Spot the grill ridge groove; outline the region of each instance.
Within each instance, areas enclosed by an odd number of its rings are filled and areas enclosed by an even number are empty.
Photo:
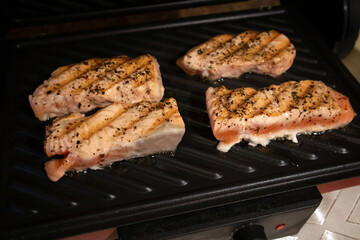
[[[104,172],[106,173],[101,173],[101,178],[107,182],[112,182],[110,183],[116,186],[114,187],[119,187],[124,188],[133,192],[140,193],[142,194],[151,192],[154,189],[143,182],[139,182],[141,181],[139,179],[131,178],[130,179],[128,175],[122,174],[124,175],[119,177],[119,176],[120,175],[109,172]]]
[[[14,174],[14,175],[18,174],[18,175],[22,174],[26,174],[32,176],[30,177],[35,177],[39,179],[46,180],[46,176],[41,172],[40,171],[36,166],[27,165],[20,163],[13,163],[12,166],[12,171],[16,172],[12,174]]]
[[[175,93],[183,98],[195,98],[193,99],[198,101],[194,102],[195,103],[203,102],[204,100],[204,96],[199,96],[201,95],[195,94],[193,93],[182,89],[169,87],[166,87],[166,90],[170,91],[174,93]],[[201,111],[206,111],[206,110],[202,108],[198,110]]]
[[[32,156],[36,158],[40,159],[44,161],[45,160],[47,160],[47,157],[45,155],[38,152],[32,151],[28,149],[24,149],[26,148],[16,146],[15,149],[15,150],[26,154],[30,156]]]
[[[305,54],[309,54],[310,52],[311,51],[307,48],[303,46],[295,45],[296,51],[298,55],[298,53]]]
[[[297,45],[302,44],[302,40],[301,39],[290,35],[291,36],[286,36],[289,38],[290,42],[295,43]]]
[[[275,148],[276,148],[287,151],[295,155],[305,159],[312,160],[316,160],[319,158],[318,155],[310,151],[309,151],[302,146],[301,145],[302,149],[298,148],[297,149],[297,145],[299,148],[301,144],[299,143],[296,144],[287,142],[281,143],[283,142],[275,141],[271,141],[269,145]]]
[[[296,137],[298,138],[300,143],[304,143],[308,145],[313,145],[320,148],[324,149],[328,151],[343,154],[348,154],[349,152],[349,150],[345,147],[347,146],[340,146],[343,145],[341,142],[335,143],[332,141],[318,141],[314,140],[314,138],[305,137],[300,135],[300,136]]]
[[[182,157],[178,157],[180,161],[175,160],[172,157],[164,155],[165,156],[158,156],[161,160],[161,164],[165,164],[169,166],[189,172],[197,176],[201,176],[205,178],[212,179],[218,179],[222,177],[222,173],[215,172],[199,166],[185,162],[186,158]]]
[[[234,154],[242,156],[242,157],[249,158],[255,161],[260,161],[266,164],[266,165],[270,164],[282,167],[288,165],[288,160],[284,159],[282,158],[284,157],[269,155],[269,153],[264,153],[257,151],[256,152],[246,146],[247,147],[242,147],[238,145],[239,146],[235,146],[234,150],[231,152]]]
[[[133,163],[129,161],[124,161],[124,165],[129,169],[129,172],[132,171],[136,172],[138,174],[144,175],[150,178],[162,181],[166,184],[170,184],[176,186],[184,186],[188,184],[188,182],[176,176],[172,173],[170,173],[166,171],[158,169],[152,166],[150,171],[149,167],[151,166],[143,166]]]
[[[309,67],[296,63],[295,64],[294,62],[293,67],[301,71],[313,74],[318,75],[323,77],[327,75],[327,73],[325,71],[316,69]]]
[[[305,56],[297,55],[294,62],[303,62],[311,64],[318,64],[318,61],[316,59],[310,58]]]
[[[196,119],[191,119],[193,120],[200,123],[205,125],[206,126],[210,126],[208,122],[204,122],[205,119],[203,119],[207,117],[206,116],[204,112],[204,110],[200,110],[200,108],[192,105],[180,102],[178,104],[183,110],[181,114],[188,115],[189,115],[189,112],[192,112],[196,114],[201,116],[202,120]]]
[[[187,126],[187,124],[193,126],[195,128],[207,128],[211,127],[207,124],[196,120],[191,119],[188,119],[184,120],[186,124]]]
[[[13,190],[18,191],[25,194],[29,196],[31,196],[40,200],[51,204],[59,207],[72,208],[77,206],[78,204],[77,202],[71,201],[66,200],[63,198],[58,197],[53,194],[49,194],[45,191],[28,185],[23,182],[21,182],[18,180],[14,180],[11,184],[12,191]]]
[[[40,136],[28,131],[27,129],[21,129],[17,128],[15,132],[19,135],[21,136],[30,138],[34,140],[41,141],[43,140],[43,137]]]
[[[352,135],[352,134],[340,131],[332,131],[329,133],[335,136],[340,137],[348,141],[349,142],[355,143],[356,144],[360,144],[360,137],[357,135]]]
[[[88,197],[92,197],[94,199],[102,200],[106,201],[113,200],[117,197],[112,193],[107,192],[104,188],[100,189],[97,187],[93,185],[84,184],[75,180],[68,181],[70,180],[66,179],[65,180],[59,183],[58,185],[59,187],[63,187],[66,191],[68,190],[72,191],[77,194],[78,193],[79,193]]]
[[[253,84],[257,82],[262,85],[265,84],[269,85],[274,84],[278,84],[278,81],[273,78],[269,77],[271,76],[262,75],[254,73],[247,73],[249,74],[245,74],[244,77],[245,79],[243,80],[251,81],[252,85]],[[250,77],[251,79],[252,80],[248,80]],[[249,78],[247,79],[245,78]]]
[[[208,86],[205,85],[200,82],[196,82],[192,84],[192,83],[185,78],[181,78],[175,75],[175,72],[174,74],[170,74],[164,73],[163,75],[165,82],[168,86],[165,87],[168,89],[173,89],[178,81],[179,82],[178,87],[179,87],[183,89],[188,89],[190,84],[194,91],[191,93],[194,93],[199,96],[202,94],[205,96],[205,92]]]
[[[9,211],[15,212],[22,215],[35,215],[39,213],[38,210],[27,207],[21,204],[15,202],[15,201],[11,203],[10,204],[9,209],[11,210]]]
[[[188,130],[184,137],[185,138],[187,138],[189,142],[193,142],[194,141],[198,143],[205,144],[212,147],[217,145],[216,144],[218,143],[216,139],[212,136],[204,136],[200,135],[197,131],[205,132],[203,128],[199,129],[199,127],[196,127],[192,126],[191,122],[188,124],[191,126],[187,126],[187,130]],[[205,127],[207,129],[208,127],[209,126]]]
[[[300,75],[296,73],[294,73],[294,69],[290,69],[292,70],[289,70],[282,75],[284,78],[285,76],[287,80],[304,80],[308,78],[303,75]]]
[[[348,124],[352,127],[360,130],[360,125],[357,123],[351,122],[353,123]]]
[[[232,168],[233,170],[240,171],[245,173],[249,173],[254,171],[255,169],[251,166],[245,163],[242,163],[236,162],[230,159],[229,160],[219,159],[219,155],[212,153],[214,152],[209,152],[203,149],[199,150],[200,149],[200,145],[198,143],[198,148],[196,149],[186,146],[182,145],[182,153],[186,155],[188,159],[195,155],[199,157],[202,161],[215,163],[217,165],[224,167]],[[233,168],[236,167],[236,169]]]

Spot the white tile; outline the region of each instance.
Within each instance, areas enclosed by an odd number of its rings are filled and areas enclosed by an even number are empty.
[[[352,223],[359,225],[360,225],[360,195],[359,195],[355,203],[353,208],[350,213],[348,219],[345,221]]]
[[[322,236],[321,240],[357,240],[357,239],[346,236],[342,234],[337,233],[326,230],[324,233],[323,238]]]
[[[340,192],[340,190],[336,191],[330,192],[323,194],[323,199],[320,205],[315,211],[312,216],[311,216],[307,222],[309,223],[321,225],[324,223],[325,219],[332,208]]]
[[[360,186],[354,186],[352,187],[343,189],[323,194],[323,200],[318,208],[299,232],[299,233],[289,238],[284,238],[279,240],[360,240],[360,226],[359,222],[360,218]]]
[[[355,223],[349,222],[349,216],[353,216],[352,214],[355,209],[356,204],[360,195],[360,186],[356,186],[348,188],[342,189],[340,193],[337,198],[337,199],[324,222],[326,229],[333,232],[340,233],[353,238],[358,239],[360,238],[360,225]]]

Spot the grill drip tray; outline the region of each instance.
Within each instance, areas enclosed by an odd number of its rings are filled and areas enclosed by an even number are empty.
[[[272,141],[267,147],[251,147],[244,143],[237,144],[227,153],[221,153],[216,148],[217,142],[212,134],[205,106],[205,92],[208,87],[224,84],[227,88],[250,87],[258,88],[291,80],[318,79],[349,97],[355,111],[359,114],[359,89],[358,84],[329,50],[313,39],[317,35],[307,33],[310,26],[300,27],[292,19],[284,9],[225,14],[185,19],[163,23],[142,25],[125,28],[17,42],[12,46],[2,90],[1,111],[6,113],[2,135],[7,137],[1,151],[1,197],[0,237],[56,238],[118,226],[124,226],[213,207],[307,187],[321,183],[359,175],[360,169],[360,122],[358,116],[348,127],[316,135],[300,135],[298,144],[283,140]],[[96,57],[106,57],[123,54],[135,57],[148,52],[158,59],[165,88],[165,97],[173,97],[177,100],[180,112],[186,124],[186,133],[175,154],[161,154],[141,159],[121,162],[103,170],[69,174],[56,183],[49,181],[44,170],[44,162],[48,160],[43,150],[43,140],[45,125],[34,117],[28,101],[28,96],[57,67]],[[176,59],[182,56],[189,49],[218,34],[242,32],[249,29],[260,31],[275,29],[287,35],[296,47],[297,53],[293,66],[284,74],[278,78],[248,73],[237,79],[231,79],[210,83],[186,75],[175,65]]]

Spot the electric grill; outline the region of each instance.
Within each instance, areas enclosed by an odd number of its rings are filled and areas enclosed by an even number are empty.
[[[1,238],[44,239],[64,237],[111,227],[118,227],[120,239],[164,239],[192,233],[199,237],[200,231],[207,230],[206,236],[213,236],[221,232],[227,239],[234,234],[235,239],[275,238],[296,233],[320,203],[321,195],[313,188],[318,184],[358,176],[360,172],[360,123],[358,115],[348,127],[319,134],[298,136],[299,143],[282,140],[273,141],[266,147],[252,147],[243,142],[236,145],[226,154],[216,150],[217,142],[211,132],[205,106],[205,91],[210,86],[224,85],[228,88],[249,87],[258,88],[291,80],[318,79],[349,97],[355,112],[359,114],[360,86],[308,22],[285,4],[276,7],[198,16],[98,29],[7,40],[7,62],[2,83],[1,106],[3,114],[2,134],[5,138],[1,153]],[[180,112],[186,124],[186,134],[175,153],[162,153],[147,157],[119,162],[102,170],[89,170],[85,173],[69,173],[56,183],[49,181],[43,167],[48,159],[43,150],[44,129],[49,122],[41,122],[35,118],[28,102],[28,96],[56,67],[95,57],[106,57],[123,54],[134,57],[148,52],[158,58],[165,88],[165,97],[173,97],[177,100]],[[274,29],[287,35],[296,48],[297,54],[293,66],[284,74],[276,78],[250,73],[245,74],[238,79],[225,79],[211,83],[186,75],[175,65],[175,61],[189,49],[218,34],[227,33],[238,33],[249,29],[260,31]],[[111,14],[129,13],[144,14],[154,11],[218,3],[215,1],[161,1],[156,5],[129,7],[125,9],[108,8],[101,11],[74,12],[70,15],[57,14],[39,15],[14,15],[20,18],[10,17],[10,28],[24,28],[32,24],[59,23],[65,19],[72,21]],[[47,8],[56,9],[59,5],[48,3]],[[43,1],[33,1],[36,6],[44,6]],[[28,13],[31,9],[22,6],[23,12]],[[69,4],[66,0],[56,4]]]

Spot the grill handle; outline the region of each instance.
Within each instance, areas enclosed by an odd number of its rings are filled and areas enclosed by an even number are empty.
[[[233,240],[267,240],[267,238],[264,231],[264,227],[260,225],[248,225],[237,230],[233,235]]]

